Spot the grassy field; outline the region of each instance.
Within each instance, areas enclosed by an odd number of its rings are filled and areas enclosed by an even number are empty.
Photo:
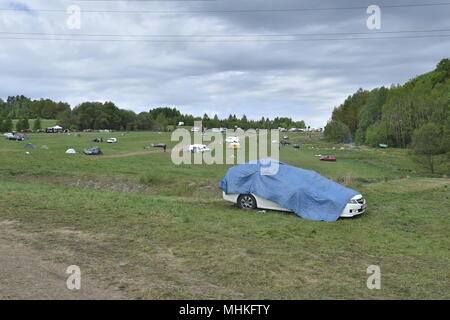
[[[223,201],[217,184],[231,165],[173,165],[169,153],[145,151],[143,147],[162,142],[175,146],[168,133],[134,133],[63,135],[35,134],[26,142],[0,140],[0,223],[6,223],[16,231],[16,240],[39,252],[46,260],[67,265],[79,265],[85,274],[100,281],[107,289],[135,299],[229,298],[244,299],[450,299],[450,228],[449,169],[445,160],[438,166],[436,175],[429,175],[426,169],[412,161],[405,150],[359,148],[322,142],[317,135],[289,134],[291,142],[301,144],[300,151],[289,147],[281,147],[281,160],[295,166],[315,170],[323,175],[359,191],[366,197],[369,207],[366,214],[357,218],[330,223],[303,220],[292,214],[276,212],[241,211],[231,204]],[[368,290],[366,269],[370,265],[380,265],[382,274],[382,290]],[[90,157],[81,154],[70,155],[63,152],[69,148],[78,150],[99,145],[106,156]],[[96,137],[118,137],[118,144],[95,144],[91,141]],[[337,163],[323,163],[317,159],[316,154],[332,154],[338,157]],[[110,155],[149,152],[145,154],[117,157]],[[27,142],[35,143],[36,149],[23,149]]]

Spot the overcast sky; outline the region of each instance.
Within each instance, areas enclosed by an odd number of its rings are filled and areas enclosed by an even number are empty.
[[[0,11],[0,97],[23,94],[34,99],[47,98],[69,102],[73,107],[84,101],[114,101],[119,107],[140,112],[159,106],[175,106],[185,113],[225,117],[230,113],[251,118],[286,116],[305,121],[313,127],[325,126],[332,110],[360,87],[367,89],[404,82],[415,76],[432,70],[441,59],[450,56],[450,37],[412,38],[427,35],[450,35],[450,6],[412,7],[382,7],[396,5],[431,3],[425,0],[367,1],[363,0],[317,1],[282,0],[126,1],[109,0],[101,1],[85,1],[31,0],[15,1],[1,0],[0,9],[16,9],[16,11]],[[372,4],[380,5],[382,9],[381,31],[368,30],[365,22],[369,16],[364,8]],[[68,14],[64,12],[73,3],[81,8],[81,30],[72,30],[67,27]],[[403,31],[427,31],[431,30],[449,30],[448,32],[431,32],[390,34],[333,35],[333,33],[355,33]],[[260,11],[308,8],[344,8],[361,7],[355,9],[304,11]],[[325,40],[337,38],[399,37],[411,37],[391,39]],[[319,34],[314,36],[278,36],[293,34]],[[124,13],[124,11],[148,11],[141,14]],[[268,37],[248,35],[273,35]]]

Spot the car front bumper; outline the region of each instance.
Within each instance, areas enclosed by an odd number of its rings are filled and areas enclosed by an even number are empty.
[[[359,215],[363,214],[366,211],[367,207],[367,205],[365,201],[363,204],[347,204],[340,217],[343,218],[350,218]]]

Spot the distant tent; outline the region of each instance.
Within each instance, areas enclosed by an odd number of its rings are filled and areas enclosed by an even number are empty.
[[[379,144],[379,147],[382,148],[388,148],[388,145],[386,144]]]
[[[76,154],[77,153],[75,149],[69,149],[64,153],[69,154]]]
[[[49,149],[47,145],[43,145],[42,147],[41,145],[41,149],[47,149],[45,150]]]
[[[27,148],[34,149],[35,147],[33,144],[29,143],[26,145],[25,144],[25,148]]]
[[[48,133],[60,133],[64,130],[63,129],[62,127],[57,125],[58,126],[49,127],[45,129],[45,132]]]

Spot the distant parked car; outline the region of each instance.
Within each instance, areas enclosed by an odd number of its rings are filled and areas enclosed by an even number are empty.
[[[111,138],[107,140],[107,143],[117,143],[118,140],[115,138]]]
[[[230,143],[229,146],[230,149],[240,149],[241,147],[240,143],[238,142],[233,142],[235,143]]]
[[[322,156],[320,157],[320,161],[336,162],[336,160],[337,160],[335,156],[324,155],[326,156]]]
[[[6,137],[7,140],[18,141],[25,141],[29,139],[22,133],[18,135],[8,134]]]
[[[167,146],[168,145],[164,143],[160,143],[152,146],[155,148],[160,148],[164,149],[164,152],[166,152]]]
[[[282,207],[276,203],[272,201],[264,199],[253,194],[227,194],[223,191],[223,199],[230,202],[235,203],[241,209],[262,209],[278,211],[291,212],[291,210],[286,209]],[[353,197],[347,204],[343,210],[340,216],[342,218],[350,218],[361,214],[365,212],[367,206],[366,201],[363,196],[360,194]]]
[[[99,147],[94,147],[90,149],[86,149],[82,152],[84,152],[84,154],[89,155],[101,155],[103,154]]]
[[[226,143],[239,143],[240,140],[239,137],[227,137],[225,140]]]
[[[194,153],[199,153],[210,152],[211,150],[206,145],[202,144],[194,144],[189,146],[189,152]]]

